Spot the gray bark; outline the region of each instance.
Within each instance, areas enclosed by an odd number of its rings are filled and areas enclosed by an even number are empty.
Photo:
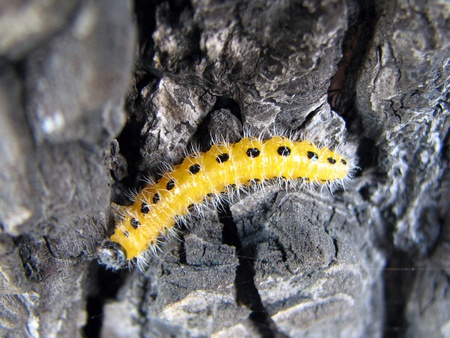
[[[187,2],[165,1],[29,1],[13,3],[0,2],[0,218],[1,222],[0,245],[0,337],[153,337],[157,336],[214,337],[256,336],[299,337],[450,337],[449,265],[450,219],[449,139],[450,11],[449,2],[404,1],[197,1]],[[115,228],[110,203],[129,204],[128,192],[142,188],[144,177],[161,174],[161,162],[175,164],[182,160],[186,149],[195,145],[206,151],[212,137],[237,141],[249,126],[256,134],[267,126],[302,132],[306,137],[329,145],[342,144],[360,168],[351,182],[332,194],[325,190],[274,186],[241,194],[240,198],[219,208],[193,214],[177,240],[166,240],[145,270],[108,271],[97,263],[98,251]]]

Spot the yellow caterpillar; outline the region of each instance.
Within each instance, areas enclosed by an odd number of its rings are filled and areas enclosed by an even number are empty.
[[[206,152],[187,156],[182,163],[165,173],[157,183],[150,183],[136,196],[133,205],[121,208],[120,220],[110,240],[123,251],[128,261],[137,259],[139,266],[146,262],[144,254],[148,249],[156,249],[160,235],[169,233],[178,218],[188,214],[191,206],[201,204],[207,196],[218,196],[230,186],[238,188],[251,183],[257,184],[269,180],[280,178],[287,180],[301,180],[308,183],[341,183],[350,177],[352,169],[351,164],[347,158],[325,147],[320,148],[308,141],[295,142],[283,136],[275,136],[265,141],[255,137],[247,137],[234,144],[226,143],[215,144]]]

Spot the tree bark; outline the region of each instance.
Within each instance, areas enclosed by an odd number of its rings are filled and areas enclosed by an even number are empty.
[[[156,336],[217,337],[253,336],[276,337],[450,337],[449,285],[450,201],[449,145],[450,5],[446,2],[408,1],[206,1],[52,1],[32,0],[12,5],[0,4],[0,169],[0,269],[0,335],[7,337],[152,337]],[[187,149],[196,147],[205,152],[213,139],[240,140],[245,129],[257,133],[267,128],[300,132],[306,138],[325,145],[339,146],[354,157],[358,169],[344,189],[313,189],[274,185],[245,193],[215,209],[192,214],[185,227],[179,229],[178,240],[164,240],[161,253],[153,257],[144,271],[138,269],[111,271],[97,263],[98,251],[115,228],[111,203],[130,204],[129,193],[143,188],[143,178],[161,175],[161,163],[180,164]]]

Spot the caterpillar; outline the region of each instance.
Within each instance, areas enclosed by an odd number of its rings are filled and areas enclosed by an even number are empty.
[[[319,147],[308,141],[294,141],[284,136],[274,136],[266,140],[256,137],[245,137],[236,143],[219,142],[215,144],[206,152],[197,152],[184,158],[182,163],[170,169],[156,182],[150,182],[135,196],[133,205],[120,208],[118,223],[109,243],[114,248],[116,256],[121,251],[123,260],[128,262],[136,260],[139,267],[144,266],[148,250],[157,248],[161,235],[170,234],[179,218],[188,215],[193,206],[198,206],[209,196],[219,196],[230,189],[237,189],[251,185],[260,185],[270,180],[279,179],[314,184],[342,184],[351,177],[352,163],[348,158],[325,147]]]

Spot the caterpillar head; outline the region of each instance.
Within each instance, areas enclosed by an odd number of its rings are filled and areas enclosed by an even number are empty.
[[[126,256],[125,251],[121,245],[115,242],[107,240],[102,243],[97,249],[98,260],[100,263],[108,268],[115,270],[120,270],[127,266],[127,260]]]

